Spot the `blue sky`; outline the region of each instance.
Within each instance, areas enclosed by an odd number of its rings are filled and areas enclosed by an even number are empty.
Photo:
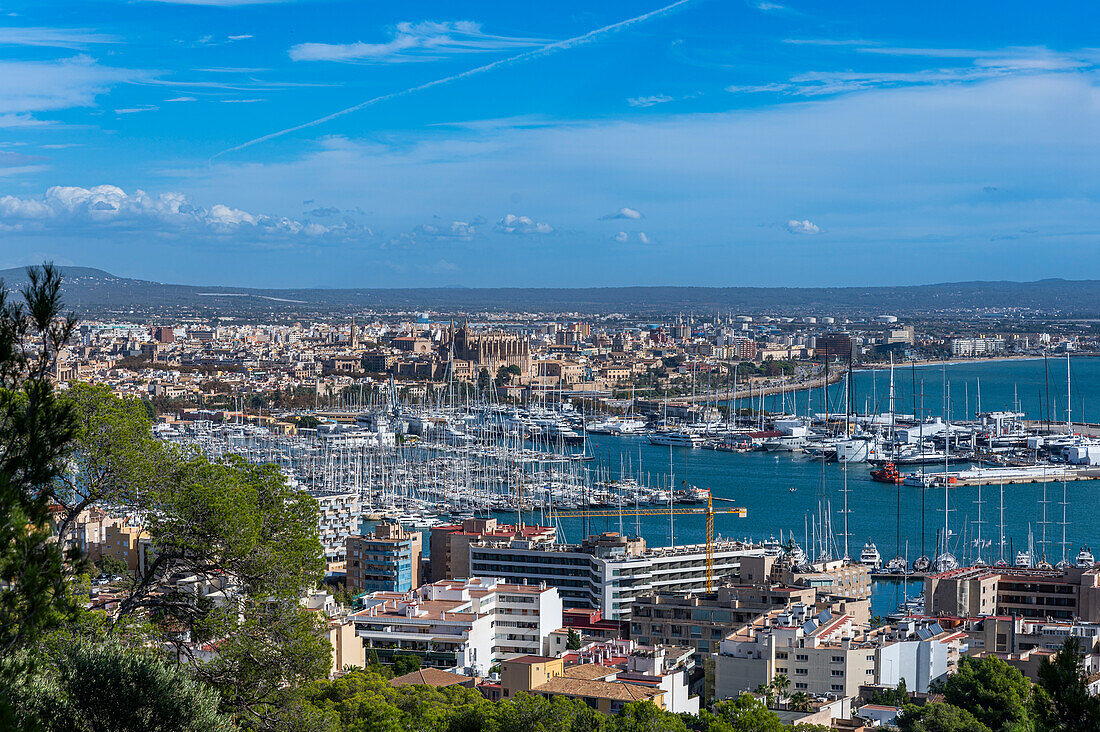
[[[1091,3],[826,3],[717,0],[520,3],[333,0],[43,0],[0,2],[0,267],[50,259],[168,282],[269,286],[870,285],[981,279],[1100,278],[1100,88],[1099,7]]]

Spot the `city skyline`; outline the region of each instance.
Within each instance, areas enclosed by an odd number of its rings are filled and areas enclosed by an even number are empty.
[[[1021,3],[959,7],[934,2],[914,10],[847,3],[822,9],[806,3],[695,1],[506,7],[491,3],[364,6],[347,0],[102,2],[5,3],[0,31],[0,266],[9,267],[44,261],[99,267],[120,275],[191,284],[285,287],[696,285],[901,285],[944,281],[1100,277],[1090,254],[1097,231],[1097,53],[1088,36],[1096,9],[1037,10]]]

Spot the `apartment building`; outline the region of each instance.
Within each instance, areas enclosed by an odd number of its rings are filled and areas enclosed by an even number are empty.
[[[869,567],[855,562],[846,562],[842,560],[821,560],[796,566],[786,557],[759,553],[742,559],[739,566],[738,583],[743,584],[774,584],[813,588],[819,593],[855,599],[869,599],[871,592],[871,572]]]
[[[976,338],[955,338],[951,340],[951,352],[953,357],[960,358],[997,354],[1005,352],[1005,342],[1003,338],[997,337],[978,337]]]
[[[1026,676],[1034,681],[1039,681],[1038,672],[1044,660],[1050,660],[1070,636],[1079,639],[1082,669],[1090,678],[1090,693],[1100,693],[1100,623],[1073,621],[1028,620],[1018,616],[991,616],[967,620],[967,654],[979,658],[995,656],[1018,669]]]
[[[108,524],[103,531],[104,540],[102,545],[101,556],[109,556],[125,562],[130,570],[136,572],[141,568],[146,566],[144,559],[149,543],[149,535],[139,526],[120,524]]]
[[[698,713],[700,698],[690,693],[689,675],[696,666],[693,649],[689,647],[661,645],[641,645],[628,638],[588,643],[579,649],[564,652],[561,656],[565,663],[566,673],[578,666],[588,666],[590,675],[594,675],[602,667],[612,671],[615,676],[602,676],[602,680],[641,684],[660,689],[665,692],[664,702],[666,710],[676,713]]]
[[[310,493],[319,505],[319,530],[321,542],[324,549],[326,561],[331,562],[343,561],[345,557],[347,537],[358,533],[359,528],[360,510],[359,497],[357,493],[319,493]]]
[[[636,597],[656,591],[683,594],[705,590],[707,553],[705,544],[648,549],[643,538],[628,538],[612,531],[586,538],[580,545],[550,545],[534,546],[525,541],[479,541],[469,545],[471,571],[477,574],[490,572],[514,582],[542,582],[559,589],[565,606],[571,608],[600,608],[608,620],[630,620]],[[761,549],[737,542],[719,542],[714,546],[713,563],[716,582],[738,574],[741,557],[762,553]]]
[[[491,578],[474,577],[464,580],[448,580],[429,584],[408,592],[376,592],[362,597],[364,609],[349,616],[368,651],[373,650],[384,663],[396,655],[413,654],[421,656],[424,665],[444,669],[466,669],[484,676],[495,662],[509,655],[544,653],[551,632],[562,626],[561,601],[556,589],[537,585],[513,585]]]
[[[963,631],[945,630],[932,620],[904,620],[895,627],[886,626],[870,630],[859,628],[848,614],[834,615],[827,611],[817,612],[808,606],[796,605],[789,609],[769,612],[723,639],[714,658],[715,698],[728,698],[770,682],[780,673],[791,680],[790,690],[838,698],[855,696],[862,685],[897,685],[903,678],[909,690],[927,691],[931,682],[955,671],[966,637]]]
[[[727,585],[710,592],[697,592],[685,595],[673,592],[655,592],[640,596],[634,601],[630,636],[641,644],[689,645],[698,655],[717,652],[720,641],[737,628],[745,626],[761,615],[770,611],[800,605],[852,616],[856,625],[865,624],[869,618],[869,600],[826,595],[811,587],[760,584],[756,585]]]
[[[849,615],[832,616],[827,610],[815,615],[812,606],[796,605],[789,609],[773,611],[762,616],[750,625],[736,631],[721,641],[714,665],[715,693],[717,699],[734,697],[768,683],[778,674],[785,674],[791,681],[791,691],[822,695],[854,696],[861,685],[875,682],[875,646],[854,626]]]
[[[444,525],[432,527],[430,537],[430,573],[432,581],[469,577],[473,574],[470,565],[470,544],[481,541],[499,541],[520,540],[536,547],[550,545],[556,540],[556,531],[553,527],[502,525],[495,518],[484,519],[468,519],[459,524]]]
[[[529,655],[506,660],[501,664],[502,674],[501,680],[502,698],[509,699],[522,692],[541,695],[550,698],[557,696],[581,700],[593,708],[606,714],[616,714],[627,704],[638,701],[649,701],[661,708],[666,708],[666,692],[662,689],[636,683],[628,683],[615,680],[617,673],[615,669],[591,664],[585,664],[566,667],[563,659]]]
[[[1100,622],[1100,568],[1060,568],[970,567],[925,577],[925,595],[927,613],[969,617],[999,615],[1021,617],[1027,619],[1079,620],[1087,622]]]
[[[370,533],[350,536],[346,540],[346,568],[345,585],[350,590],[361,592],[386,591],[403,592],[420,587],[421,581],[422,538],[421,533],[406,531],[396,522],[384,521],[378,523]]]

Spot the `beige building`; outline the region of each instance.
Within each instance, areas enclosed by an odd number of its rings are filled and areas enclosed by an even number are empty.
[[[753,584],[770,583],[812,588],[823,594],[869,600],[871,592],[871,572],[869,567],[858,563],[835,560],[824,560],[797,567],[792,566],[787,558],[770,555],[742,558],[739,573],[739,581],[743,584]]]
[[[803,692],[817,695],[854,696],[862,684],[874,683],[876,651],[872,638],[856,627],[848,615],[832,616],[827,612],[814,616],[812,607],[794,606],[790,610],[772,611],[722,640],[714,664],[715,697],[720,699],[734,697],[768,683],[778,674],[783,674],[791,680],[790,693]]]
[[[141,527],[117,524],[105,526],[104,539],[101,555],[113,557],[127,563],[129,569],[135,572],[144,565],[143,558],[144,552],[143,541],[148,546],[149,536]]]
[[[771,584],[722,586],[712,592],[678,593],[659,592],[641,596],[634,600],[630,636],[642,644],[689,645],[701,653],[717,653],[719,644],[729,633],[750,623],[762,614],[778,609],[788,609],[796,605],[811,607],[816,613],[826,610],[836,615],[845,614],[851,616],[855,625],[865,625],[870,617],[869,600],[826,595],[811,587]]]
[[[1017,616],[1030,619],[1081,620],[1088,622],[1100,622],[1100,567],[1080,568],[1075,567],[1042,569],[971,567],[925,577],[926,610],[931,614],[945,614],[966,617],[989,615]]]
[[[593,708],[606,714],[617,714],[625,705],[638,701],[649,701],[662,709],[666,708],[666,691],[646,684],[617,681],[618,670],[596,664],[583,664],[565,667],[563,659],[528,655],[507,660],[501,663],[502,698],[509,699],[522,692],[541,695],[550,698],[558,696],[581,700]]]

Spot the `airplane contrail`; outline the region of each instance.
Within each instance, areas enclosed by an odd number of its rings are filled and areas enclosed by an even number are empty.
[[[385,94],[316,119],[250,140],[217,153],[210,158],[210,162],[221,156],[308,128],[323,124],[332,120],[382,102],[487,72],[495,69],[512,65],[548,55],[591,42],[602,36],[666,14],[693,0],[678,0],[670,4],[635,17],[614,23],[591,31],[582,35],[556,42],[447,77],[431,81],[400,91]]]

